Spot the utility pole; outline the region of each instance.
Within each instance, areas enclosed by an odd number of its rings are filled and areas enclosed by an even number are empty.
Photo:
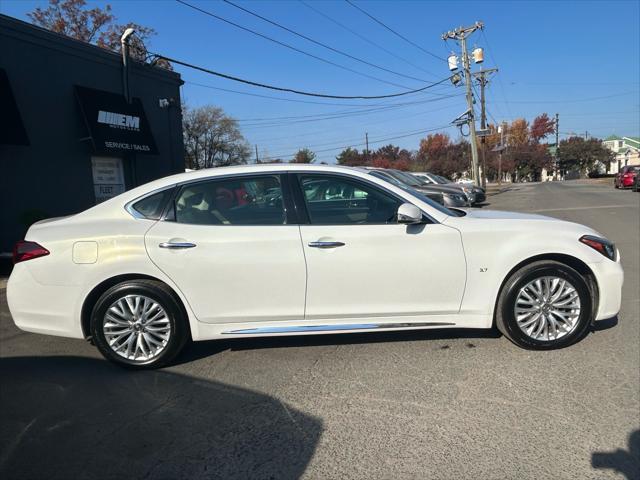
[[[482,153],[482,187],[486,188],[486,149],[485,149],[487,122],[486,116],[485,95],[485,87],[488,83],[488,76],[499,71],[496,67],[491,69],[483,70],[473,73],[473,77],[476,79],[480,86],[481,116],[481,129],[482,133],[481,137]]]
[[[484,24],[481,22],[476,22],[473,26],[465,27],[460,27],[452,31],[447,32],[442,35],[443,40],[453,39],[459,41],[461,46],[466,89],[466,96],[468,107],[468,122],[470,133],[472,161],[472,172],[475,183],[479,186],[481,185],[478,160],[477,135],[476,137],[475,120],[472,90],[472,80],[470,68],[470,60],[467,51],[466,38],[476,31],[483,28]]]
[[[558,162],[559,154],[559,115],[560,114],[556,113],[555,118],[555,134],[556,146],[554,158],[555,162],[554,169],[554,179],[558,181],[559,160]]]
[[[255,163],[258,164],[259,162],[258,151],[258,147],[256,143],[255,146]]]
[[[504,121],[500,127],[500,136],[501,134],[500,146],[498,164],[498,184],[501,185],[502,181],[502,155],[504,148],[504,138],[505,124]]]
[[[366,132],[365,135],[365,146],[366,144],[365,153],[365,157],[368,163],[369,155],[369,147],[368,136],[368,132]]]

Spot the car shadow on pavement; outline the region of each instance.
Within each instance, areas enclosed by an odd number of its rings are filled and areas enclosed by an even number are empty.
[[[0,478],[97,479],[113,478],[132,479],[136,478],[191,479],[275,478],[294,479],[302,475],[314,453],[322,431],[322,421],[289,407],[276,398],[257,392],[164,371],[127,371],[101,360],[68,356],[64,357],[13,357],[0,359]]]
[[[425,341],[425,349],[429,346],[440,349],[449,349],[449,344],[442,345],[433,343],[429,341],[467,339],[466,346],[473,349],[476,345],[471,340],[476,339],[496,339],[502,336],[497,329],[426,329],[423,330],[384,332],[350,333],[311,335],[292,335],[265,337],[243,338],[194,342],[187,346],[181,355],[175,360],[174,364],[188,363],[203,358],[215,355],[225,350],[233,350],[237,351],[258,349],[319,346],[369,344],[392,342]]]
[[[632,432],[629,437],[628,442],[628,450],[618,449],[612,452],[596,452],[592,453],[591,463],[593,468],[598,469],[609,469],[621,474],[628,480],[635,480],[640,479],[640,429]]]

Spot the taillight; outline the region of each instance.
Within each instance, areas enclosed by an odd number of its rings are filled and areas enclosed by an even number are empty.
[[[16,242],[13,252],[13,260],[14,264],[44,256],[49,255],[50,252],[45,248],[35,242],[27,241],[22,241]]]
[[[616,252],[615,245],[611,242],[603,238],[590,235],[584,235],[578,240],[582,243],[594,249],[606,257],[610,259],[615,261]]]

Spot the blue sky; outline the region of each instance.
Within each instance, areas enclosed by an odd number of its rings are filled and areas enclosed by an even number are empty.
[[[601,137],[611,134],[640,136],[640,1],[601,1],[475,2],[439,1],[403,2],[352,0],[356,4],[429,52],[443,58],[459,46],[439,38],[444,31],[481,20],[485,23],[485,32],[472,35],[470,45],[485,47],[485,68],[497,66],[500,70],[487,89],[489,120],[499,121],[522,117],[530,121],[539,113],[560,114],[560,130],[564,136],[573,132]],[[366,61],[416,79],[385,72],[327,50],[291,34],[220,1],[185,0],[194,5],[317,56],[364,74],[358,75],[282,47],[172,1],[134,1],[89,2],[90,6],[110,3],[119,22],[133,21],[153,28],[158,32],[149,45],[152,51],[246,79],[302,90],[342,95],[378,95],[418,88],[449,75],[446,63],[401,40],[344,1],[306,1],[313,9],[297,1],[237,1],[240,5],[314,39]],[[385,100],[332,100],[304,97],[247,86],[177,66],[185,82],[181,95],[191,105],[215,104],[240,121],[242,131],[250,144],[258,144],[260,155],[290,158],[299,147],[308,147],[318,152],[318,160],[332,161],[342,147],[352,145],[360,149],[367,131],[372,149],[389,142],[416,150],[423,131],[438,128],[456,138],[459,133],[446,125],[466,109],[463,87],[455,88],[446,84],[423,93]],[[0,13],[27,20],[26,13],[48,2],[0,0]],[[378,48],[330,21],[312,9],[332,18],[383,48]],[[201,85],[293,100],[287,101],[237,94]]]

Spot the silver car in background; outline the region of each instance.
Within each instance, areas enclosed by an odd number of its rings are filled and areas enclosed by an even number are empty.
[[[412,175],[429,185],[443,185],[458,188],[465,193],[465,194],[471,201],[472,205],[483,203],[486,199],[486,193],[484,189],[475,185],[468,183],[455,183],[445,177],[428,172],[412,172]]]
[[[413,190],[433,199],[437,196],[441,197],[441,200],[435,200],[439,203],[447,207],[465,207],[471,205],[468,200],[459,190],[437,185],[427,185],[403,171],[371,167],[362,167],[365,171],[374,176]]]
[[[428,191],[436,191],[442,193],[445,207],[467,207],[473,204],[474,199],[466,195],[460,188],[454,187],[448,185],[428,184],[408,172],[392,169],[377,169],[383,171],[397,180],[413,189],[421,192]]]

